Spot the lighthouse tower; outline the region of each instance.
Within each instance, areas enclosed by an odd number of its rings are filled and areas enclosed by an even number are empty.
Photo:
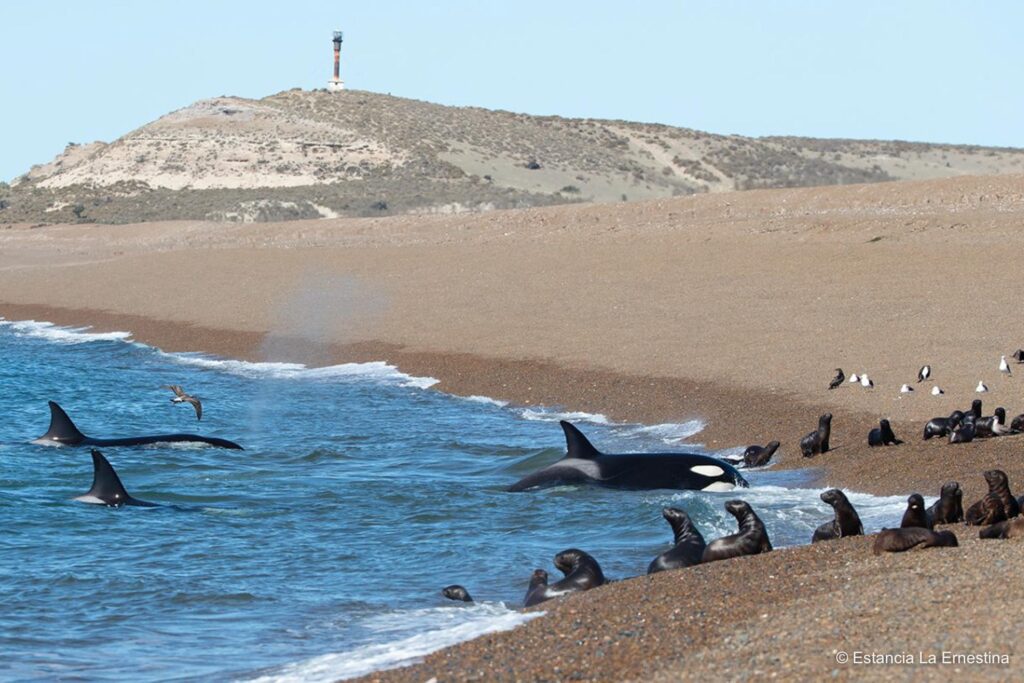
[[[333,92],[337,92],[344,89],[344,83],[340,78],[340,55],[341,45],[343,41],[343,35],[342,31],[333,31],[333,38],[334,58],[333,73],[333,77],[328,83],[327,90]]]

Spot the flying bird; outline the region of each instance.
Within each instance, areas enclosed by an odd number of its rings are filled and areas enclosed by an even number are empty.
[[[173,403],[188,403],[192,405],[195,410],[197,420],[201,420],[202,414],[202,405],[199,399],[186,393],[180,385],[163,385],[161,388],[169,389],[174,392],[175,397],[169,400]]]
[[[845,374],[841,368],[836,368],[836,376],[831,382],[828,388],[830,390],[834,389],[838,387],[844,382],[845,378]]]
[[[931,369],[930,365],[926,365],[922,366],[918,374],[918,383],[926,380],[930,378],[931,373]]]
[[[1012,372],[1004,354],[1001,359],[999,368],[1001,372],[1006,374],[1012,376]]]
[[[982,382],[984,381],[979,381],[978,386],[977,386],[975,391],[978,393],[983,393],[988,392],[988,387]]]

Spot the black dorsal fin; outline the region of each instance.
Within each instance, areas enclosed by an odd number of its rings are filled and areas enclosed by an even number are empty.
[[[134,499],[128,494],[116,472],[100,451],[93,448],[91,452],[94,465],[94,478],[92,486],[86,496],[95,498],[110,506],[118,506],[133,503]]]
[[[51,413],[51,419],[48,431],[39,440],[46,440],[69,444],[75,444],[80,443],[87,438],[76,426],[64,410],[55,402],[49,400],[49,405]]]
[[[565,434],[567,446],[567,457],[579,459],[593,459],[599,457],[601,454],[575,426],[566,421],[559,421]]]

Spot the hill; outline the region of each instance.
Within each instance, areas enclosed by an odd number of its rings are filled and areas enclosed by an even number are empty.
[[[196,102],[112,141],[70,146],[52,162],[36,166],[9,187],[0,187],[0,223],[89,221],[119,223],[172,219],[206,219],[243,222],[416,212],[451,213],[586,201],[607,202],[759,188],[827,185],[1024,172],[1024,150],[925,143],[721,135],[655,124],[528,115],[469,107],[452,107],[362,91],[331,92],[293,89],[258,100],[222,97]]]

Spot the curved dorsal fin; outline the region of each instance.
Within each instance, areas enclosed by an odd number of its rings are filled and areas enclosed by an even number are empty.
[[[114,469],[100,451],[93,449],[91,453],[94,465],[94,477],[92,487],[83,497],[91,497],[97,499],[110,506],[119,506],[131,503],[135,500],[128,494]]]
[[[565,420],[559,422],[565,434],[567,445],[567,458],[592,459],[602,455],[577,428]]]
[[[80,443],[87,438],[76,426],[64,410],[55,402],[49,400],[49,405],[51,413],[51,419],[48,431],[39,440],[49,440],[61,443],[74,444]]]

